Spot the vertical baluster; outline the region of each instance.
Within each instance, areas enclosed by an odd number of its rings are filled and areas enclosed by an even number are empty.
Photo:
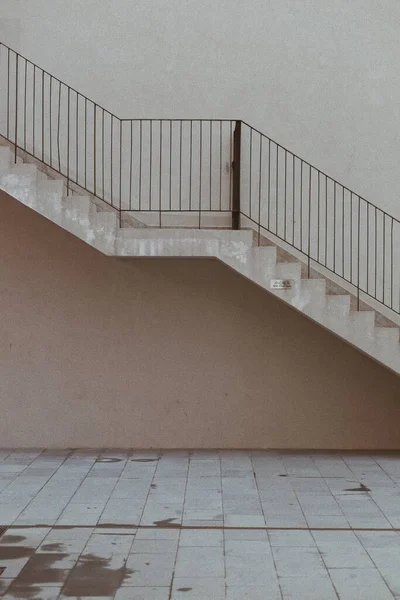
[[[18,59],[20,55],[16,54],[16,100],[15,121],[15,149],[14,160],[16,164],[17,162],[17,156],[18,136],[18,82],[19,73],[18,71],[19,67],[19,63]]]
[[[361,203],[360,196],[358,196],[358,213],[357,226],[358,230],[357,237],[357,310],[360,310],[360,238],[361,222],[360,224],[361,218]]]
[[[7,139],[10,140],[10,92],[11,88],[10,81],[10,50],[11,49],[7,48],[7,123],[6,127],[7,135]]]
[[[162,134],[163,124],[161,118],[160,121],[160,128],[159,151],[159,226],[161,229],[162,225]]]
[[[59,82],[58,106],[57,125],[57,143],[58,165],[58,169],[60,173],[61,171],[61,162],[60,141],[60,131],[61,109],[61,82]]]
[[[119,120],[119,173],[119,212],[120,224],[121,226],[122,212],[122,122],[123,121]]]
[[[320,262],[320,172],[318,169],[317,188],[317,203],[318,201],[317,214],[318,223],[317,230],[317,261]]]
[[[26,140],[27,126],[26,124],[27,120],[27,62],[25,58],[24,61],[24,112],[24,150],[28,149],[27,148]]]
[[[258,208],[258,246],[262,245],[261,244],[261,205],[262,183],[262,147],[263,137],[260,133],[259,138],[259,150],[260,154],[259,163],[259,187]]]
[[[199,141],[200,145],[199,166],[199,178],[200,176],[199,183],[199,213],[198,228],[201,229],[201,219],[202,197],[202,151],[203,139],[202,141],[203,130],[202,121],[200,121],[200,139]]]
[[[276,166],[275,199],[275,232],[278,237],[279,234],[279,146],[280,145],[276,144]]]
[[[287,234],[287,150],[285,149],[284,176],[284,231],[283,238],[286,242]]]
[[[130,123],[130,137],[131,141],[130,148],[130,160],[129,181],[130,179],[129,188],[129,209],[132,210],[132,181],[133,159],[133,120],[131,120]]]
[[[169,211],[173,210],[172,209],[172,155],[173,137],[173,133],[172,120],[170,120],[169,123],[170,127],[169,128]]]
[[[102,157],[102,197],[105,201],[106,196],[105,195],[105,130],[104,132],[105,126],[105,113],[104,109],[100,109],[102,110],[102,149],[101,153]]]
[[[308,205],[308,249],[307,251],[308,259],[307,263],[308,267],[308,278],[310,278],[311,255],[311,214],[312,216],[311,209],[312,187],[312,175],[311,166],[309,166],[309,182]]]
[[[220,149],[219,147],[220,152],[219,165],[220,166],[219,173],[219,209],[221,212],[222,208],[222,119],[219,123],[219,141]]]
[[[190,124],[190,140],[189,145],[190,143],[189,154],[189,209],[191,212],[192,208],[192,158],[193,151],[192,153],[193,139],[193,122],[191,119]]]
[[[35,121],[36,93],[36,67],[34,64],[33,69],[33,96],[32,105],[33,103],[32,110],[32,152],[33,156],[36,156],[35,145]]]
[[[140,144],[139,153],[139,210],[141,210],[142,194],[142,140],[143,142],[142,137],[143,137],[142,132],[142,120],[140,120],[139,125],[139,146]]]
[[[113,115],[110,115],[110,134],[111,138],[110,155],[110,187],[111,201],[111,205],[114,206],[113,195],[113,145],[114,139],[113,141],[114,134],[113,136],[114,130],[113,123],[114,119]]]
[[[252,218],[252,150],[253,142],[252,138],[253,132],[252,128],[250,128],[250,132],[249,153],[249,214],[251,220]]]
[[[97,196],[97,106],[94,102],[93,107],[93,148],[94,152],[93,161],[94,183],[93,189],[94,191],[94,196]]]
[[[150,163],[149,184],[149,209],[151,212],[152,208],[152,156],[153,152],[152,149],[153,127],[153,123],[151,119],[150,121],[150,136],[149,143]]]
[[[67,196],[69,196],[69,188],[70,166],[70,87],[68,87],[67,108]]]

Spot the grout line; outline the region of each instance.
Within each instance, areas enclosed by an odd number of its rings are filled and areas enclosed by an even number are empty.
[[[335,585],[332,579],[331,574],[328,568],[323,555],[311,530],[310,533],[311,537],[312,537],[321,560],[325,568],[327,574],[337,598],[339,600],[339,595]],[[305,522],[308,523],[306,515],[299,499],[297,491],[292,487],[294,493],[303,515]],[[320,474],[322,480],[325,482],[319,469],[313,457],[311,459]],[[346,518],[340,506],[338,505],[345,519]]]
[[[275,557],[272,545],[271,544],[271,540],[267,529],[266,531],[272,559],[275,571],[281,599],[283,599],[283,593],[282,586],[280,580],[280,576],[278,575],[278,571]],[[250,454],[250,460],[253,472],[253,474],[256,486],[257,494],[260,504],[261,509],[263,516],[265,522],[266,520],[266,516],[263,507],[261,498],[260,491],[257,480],[256,467],[254,463],[252,454]],[[285,470],[286,472],[286,467]]]
[[[176,549],[175,558],[169,590],[168,600],[172,600],[173,588],[178,555],[180,547],[180,541],[182,526],[179,530],[178,542]],[[187,466],[185,487],[182,508],[182,522],[184,519],[187,488],[189,479],[191,460],[190,454],[187,458]]]
[[[189,525],[173,524],[166,526],[127,524],[119,524],[106,523],[95,525],[73,525],[27,524],[23,524],[0,526],[0,532],[4,533],[4,531],[14,529],[23,529],[50,528],[56,530],[81,529],[93,529],[97,530],[102,529],[106,529],[159,530],[175,529],[182,530],[208,530],[231,531],[329,531],[335,531],[370,532],[395,532],[400,533],[400,527],[396,528],[389,527],[385,528],[338,527],[318,527],[262,526],[255,527],[225,526],[215,526],[211,525],[193,526]]]

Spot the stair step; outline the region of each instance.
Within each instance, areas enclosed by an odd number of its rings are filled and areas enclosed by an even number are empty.
[[[365,351],[371,351],[374,345],[375,327],[375,311],[355,311],[350,313],[349,320],[349,332],[351,337],[351,341]]]
[[[346,317],[349,315],[350,307],[350,302],[351,298],[350,295],[328,295],[326,298],[326,302],[327,312],[332,315],[340,317]]]
[[[62,201],[64,190],[64,182],[61,180],[51,180],[47,179],[40,179],[37,183],[37,192],[36,205],[46,217],[53,219],[59,225],[61,221]]]
[[[89,196],[71,195],[69,196],[64,196],[62,200],[63,206],[63,212],[66,219],[72,221],[77,221],[82,226],[90,224],[90,217],[92,212],[94,212],[95,208],[91,201]]]
[[[15,165],[13,164],[9,170],[3,173],[0,173],[0,188],[8,193],[27,206],[34,207],[36,199],[37,170],[35,165],[30,164],[20,165]]]
[[[300,281],[301,279],[302,266],[300,262],[277,262],[275,272],[276,278],[283,279],[290,279],[296,281]]]
[[[37,176],[37,180],[39,181],[44,180],[48,180],[48,178],[46,174],[42,171],[38,169]]]
[[[399,334],[399,330],[397,327],[393,328],[389,327],[376,327],[374,333],[374,345],[371,354],[379,361],[393,369],[398,373],[400,373],[400,357]]]
[[[256,247],[250,248],[244,253],[236,258],[241,264],[239,268],[241,273],[245,276],[267,289],[270,287],[270,280],[275,276],[276,256],[277,256],[276,247]]]
[[[0,146],[0,173],[3,173],[9,170],[14,157],[9,147],[5,146]]]
[[[271,293],[281,298],[302,311],[303,305],[301,299],[301,262],[277,262],[275,270],[275,278],[278,279],[289,280],[293,283],[290,289],[270,289]]]
[[[349,322],[350,310],[350,305],[351,299],[350,295],[326,295],[326,308],[324,318],[324,324],[330,329],[348,339],[350,336],[350,326]]]
[[[321,322],[325,313],[326,297],[326,279],[303,279],[301,282],[301,290],[297,304],[297,308],[301,309],[304,313],[318,321]]]
[[[374,334],[376,345],[380,348],[386,352],[391,352],[397,350],[399,343],[399,329],[396,327],[392,328],[388,327],[375,327]]]

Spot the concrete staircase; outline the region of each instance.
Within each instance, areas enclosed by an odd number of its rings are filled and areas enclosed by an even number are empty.
[[[124,257],[216,257],[236,271],[352,345],[400,375],[400,358],[399,329],[397,325],[363,302],[359,308],[351,293],[314,270],[308,271],[302,262],[264,238],[265,245],[256,245],[253,229],[241,230],[169,228],[164,229],[120,226],[118,213],[105,204],[95,203],[93,197],[74,194],[68,196],[63,179],[51,179],[35,164],[23,163],[20,157],[15,164],[14,155],[9,146],[0,146],[0,188],[19,201],[106,255]],[[290,289],[273,289],[273,282],[277,279],[290,281]]]

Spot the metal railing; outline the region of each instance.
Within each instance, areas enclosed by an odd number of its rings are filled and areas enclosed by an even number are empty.
[[[260,243],[261,236],[272,237],[288,245],[306,257],[309,274],[312,266],[320,265],[355,288],[359,306],[361,292],[400,315],[400,222],[396,219],[320,170],[246,123],[242,122],[238,126],[241,141],[240,188],[240,227],[253,227],[258,233]]]
[[[185,119],[121,119],[0,42],[0,134],[15,146],[15,157],[22,150],[64,177],[68,193],[76,186],[106,203],[121,215],[132,214],[147,226],[253,228],[258,234],[258,244],[264,243],[264,238],[282,242],[305,258],[310,272],[313,266],[320,265],[354,288],[358,298],[363,293],[400,315],[400,222],[309,163],[241,120]]]

